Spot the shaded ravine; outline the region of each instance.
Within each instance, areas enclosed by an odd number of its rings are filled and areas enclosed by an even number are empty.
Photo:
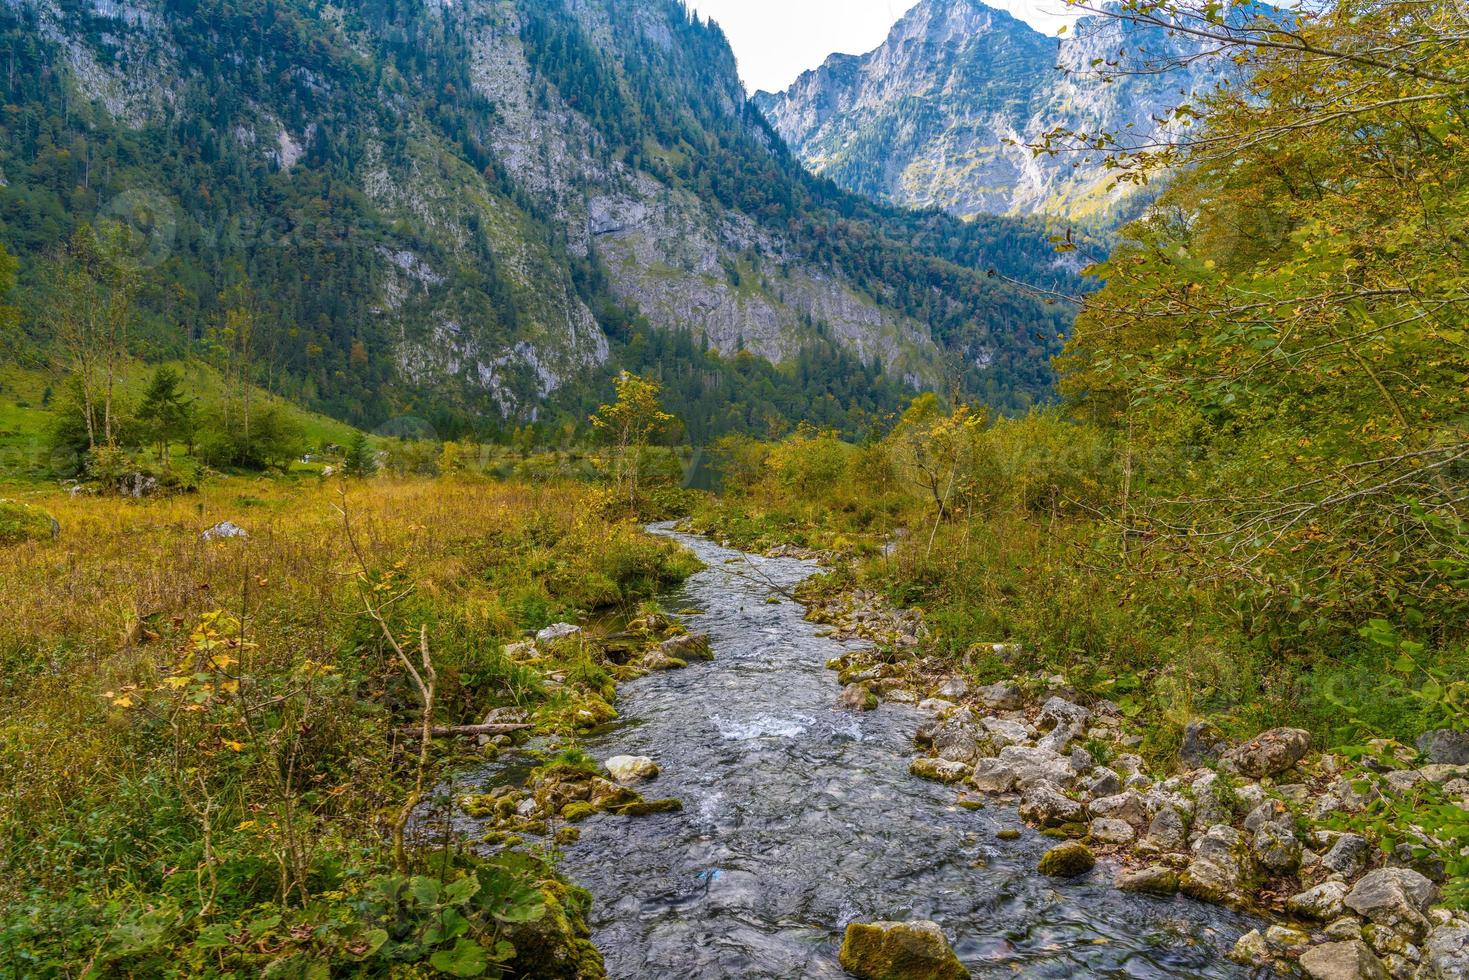
[[[751,556],[655,526],[693,551],[709,566],[666,599],[692,629],[710,634],[716,660],[684,670],[656,673],[620,688],[621,720],[583,745],[600,760],[618,754],[651,755],[663,769],[648,795],[683,799],[684,812],[634,819],[598,816],[583,824],[579,842],[567,849],[563,870],[594,894],[593,933],[613,978],[843,977],[835,958],[843,929],[850,920],[921,918],[937,920],[974,976],[1230,977],[1247,975],[1224,958],[1234,940],[1251,926],[1247,919],[1181,898],[1163,899],[1117,893],[1105,866],[1076,881],[1056,882],[1034,871],[1039,857],[1053,842],[1025,828],[1017,841],[997,841],[996,830],[1023,827],[1011,805],[970,812],[954,805],[956,790],[910,776],[911,737],[922,717],[915,708],[888,704],[866,714],[836,710],[836,678],[825,661],[859,645],[825,638],[786,592],[818,569],[812,562]]]

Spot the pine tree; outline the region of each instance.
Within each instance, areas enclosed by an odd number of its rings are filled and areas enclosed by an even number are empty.
[[[356,431],[350,443],[343,464],[344,473],[349,477],[364,479],[370,477],[376,472],[377,466],[376,458],[365,433]]]

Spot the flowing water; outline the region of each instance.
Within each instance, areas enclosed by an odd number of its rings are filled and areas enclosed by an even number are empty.
[[[980,812],[957,808],[955,789],[910,776],[911,735],[923,718],[915,708],[888,704],[865,714],[836,710],[836,677],[823,664],[856,645],[822,637],[798,604],[781,594],[817,570],[812,562],[750,556],[657,526],[699,555],[708,567],[667,598],[668,608],[683,611],[689,628],[710,634],[716,661],[648,676],[619,689],[621,720],[583,745],[599,759],[621,754],[653,756],[663,770],[644,795],[681,798],[685,811],[634,819],[598,816],[582,824],[581,841],[568,848],[563,870],[595,895],[593,935],[613,978],[814,978],[846,976],[835,961],[842,930],[852,920],[919,918],[937,920],[974,976],[1244,977],[1224,955],[1250,922],[1233,914],[1184,899],[1156,899],[1111,890],[1105,866],[1073,882],[1046,879],[1034,867],[1052,841],[1026,828],[1015,842],[996,840],[996,830],[1023,827],[1012,806],[993,803]]]

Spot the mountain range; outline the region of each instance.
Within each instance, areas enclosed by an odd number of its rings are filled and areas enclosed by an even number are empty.
[[[1076,267],[1058,259],[1040,222],[986,217],[971,221],[880,205],[808,173],[747,99],[724,34],[674,0],[376,0],[341,6],[319,0],[4,0],[0,7],[5,113],[0,122],[0,242],[22,258],[22,285],[34,284],[46,257],[81,222],[116,219],[145,232],[146,289],[136,343],[158,357],[210,350],[230,301],[246,288],[255,311],[259,373],[279,394],[361,425],[416,412],[446,431],[585,417],[620,367],[659,376],[695,437],[735,429],[763,431],[797,417],[850,428],[924,388],[960,389],[1004,409],[1021,409],[1050,390],[1049,364],[1070,313],[1004,281],[1076,289]],[[38,349],[47,342],[46,312],[38,307],[28,325]]]
[[[1035,154],[1031,148],[1050,130],[1147,136],[1173,107],[1213,88],[1223,77],[1219,58],[1192,59],[1200,44],[1182,35],[1098,14],[1080,19],[1061,38],[1044,35],[1009,14],[974,0],[922,0],[897,23],[881,46],[865,55],[836,54],[781,93],[757,93],[755,101],[796,154],[812,170],[857,193],[904,206],[942,209],[967,218],[982,214],[1048,214],[1106,225],[1125,207],[1128,188],[1115,188],[1099,153]],[[1177,70],[1101,79],[1097,70],[1152,60],[1176,62]]]

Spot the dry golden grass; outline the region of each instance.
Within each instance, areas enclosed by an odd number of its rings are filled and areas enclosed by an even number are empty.
[[[517,631],[516,596],[546,596],[558,612],[600,604],[594,589],[585,601],[570,592],[582,581],[606,581],[610,566],[645,562],[648,544],[627,520],[604,517],[606,494],[591,487],[424,479],[288,484],[267,480],[226,479],[211,485],[198,495],[139,501],[54,494],[27,498],[50,511],[63,527],[59,540],[0,548],[0,850],[0,866],[36,868],[40,855],[68,833],[85,834],[79,803],[89,800],[105,806],[122,785],[153,779],[161,763],[153,743],[138,734],[139,716],[107,695],[134,685],[145,692],[179,664],[190,632],[203,615],[220,609],[241,622],[251,644],[240,669],[258,676],[288,677],[304,659],[334,665],[345,654],[361,671],[357,702],[382,702],[385,727],[410,720],[413,706],[395,692],[394,668],[363,624],[358,563],[344,530],[344,507],[369,567],[389,571],[414,589],[410,608],[449,633],[445,684]],[[444,714],[484,710],[483,691],[449,691],[439,721],[479,720]],[[249,538],[203,541],[202,532],[227,519],[248,530]],[[383,804],[365,778],[352,789],[362,810]],[[62,860],[50,866],[63,880],[70,871]],[[363,758],[381,756],[381,746],[366,745]],[[143,856],[118,855],[120,867]],[[352,809],[346,797],[335,810]]]

